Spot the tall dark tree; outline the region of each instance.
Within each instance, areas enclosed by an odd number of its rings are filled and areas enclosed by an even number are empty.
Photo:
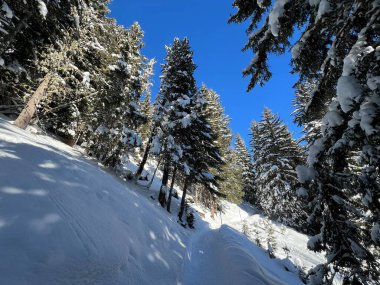
[[[186,134],[188,133],[188,129],[192,122],[191,104],[192,98],[197,92],[195,80],[193,75],[196,67],[193,61],[193,54],[189,42],[186,38],[182,40],[175,38],[172,46],[166,47],[167,53],[164,64],[162,66],[162,71],[160,91],[156,102],[154,118],[154,123],[156,127],[152,139],[153,145],[153,149],[162,154],[163,158],[164,169],[162,185],[160,190],[159,199],[162,206],[166,203],[166,194],[167,178],[169,174],[170,167],[181,168],[187,167],[181,162],[183,154],[189,143],[186,139]]]
[[[185,180],[185,188],[182,197],[179,218],[181,221],[185,208],[186,190],[192,184],[196,183],[204,185],[207,191],[220,196],[218,189],[218,182],[220,177],[216,176],[211,173],[211,168],[220,168],[223,164],[221,157],[220,149],[217,143],[217,134],[210,124],[209,121],[209,116],[205,114],[204,110],[207,104],[204,92],[199,91],[191,98],[190,107],[192,120],[184,139],[187,141],[187,146],[184,150],[182,159],[184,168]]]
[[[320,225],[320,233],[311,239],[309,247],[314,250],[326,250],[327,262],[316,267],[310,273],[310,284],[331,284],[337,271],[343,276],[345,284],[377,284],[380,278],[379,263],[375,257],[380,245],[380,184],[379,180],[380,150],[380,94],[379,67],[380,7],[378,1],[347,0],[335,1],[324,0],[310,1],[289,0],[285,1],[259,1],[237,0],[232,5],[239,10],[228,21],[238,23],[250,19],[251,21],[247,31],[250,35],[245,50],[252,49],[256,56],[245,70],[243,75],[251,75],[249,90],[257,84],[264,84],[271,76],[267,61],[269,53],[284,53],[290,45],[290,39],[296,29],[301,29],[301,36],[292,48],[292,57],[293,72],[298,72],[300,76],[298,86],[302,86],[304,82],[315,81],[316,83],[302,123],[306,124],[316,120],[321,122],[321,137],[315,140],[309,148],[308,166],[300,170],[300,180],[313,198],[313,213],[309,218],[309,222]],[[350,171],[348,162],[356,151],[360,156],[361,174],[356,175]],[[257,30],[257,25],[263,20],[263,26]],[[361,201],[357,204],[357,196],[361,197]]]

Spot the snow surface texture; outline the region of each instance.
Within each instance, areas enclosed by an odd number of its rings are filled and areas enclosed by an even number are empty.
[[[196,230],[185,229],[177,223],[176,218],[180,200],[173,199],[172,215],[158,206],[157,200],[150,199],[156,196],[160,185],[159,180],[162,174],[159,170],[149,192],[140,186],[119,179],[98,166],[95,162],[85,160],[80,152],[51,138],[21,130],[0,118],[0,249],[2,256],[0,260],[0,284],[15,285],[65,285],[100,284],[104,285],[129,284],[221,284],[302,284],[293,269],[296,265],[308,268],[323,261],[322,257],[306,250],[307,237],[287,228],[285,233],[278,234],[280,225],[273,224],[276,238],[285,242],[290,251],[289,256],[284,255],[279,249],[275,254],[278,259],[270,259],[264,249],[258,247],[239,232],[244,221],[252,227],[261,228],[260,223],[267,221],[248,205],[239,206],[223,202],[222,228],[219,219],[211,219],[208,210],[197,207],[204,213],[206,223],[200,219],[200,214],[196,213]],[[154,163],[148,162],[147,171],[152,173],[155,167]],[[132,171],[136,166],[131,160],[128,167]]]
[[[253,244],[246,238],[237,238],[240,234],[228,226],[224,225],[218,229],[213,231],[205,230],[193,240],[189,246],[189,254],[184,265],[184,280],[183,285],[234,284],[242,284],[269,285],[276,284],[280,285],[295,284],[304,284],[293,274],[284,274],[283,269],[280,264],[275,264],[262,249]],[[209,274],[214,272],[218,274]]]
[[[79,157],[79,153],[65,145],[46,137],[32,135],[20,130],[0,119],[0,249],[2,257],[0,261],[0,276],[1,284],[13,285],[96,284],[175,284],[179,276],[187,238],[187,233],[173,218],[144,198],[126,188],[119,180]]]
[[[281,224],[270,221],[258,213],[252,205],[245,203],[238,205],[224,201],[222,204],[223,211],[219,221],[213,220],[207,215],[206,220],[210,222],[211,227],[218,228],[221,223],[241,232],[244,225],[247,225],[248,231],[246,234],[251,240],[259,239],[264,249],[267,250],[268,226],[273,227],[273,239],[277,244],[277,248],[274,253],[277,259],[271,260],[272,263],[265,265],[266,261],[261,257],[259,258],[261,265],[268,269],[275,268],[280,264],[288,270],[294,269],[294,267],[303,268],[306,272],[317,264],[324,263],[325,259],[322,253],[315,253],[306,249],[309,237]],[[249,252],[255,252],[254,246],[257,251],[258,247],[253,244],[247,248],[253,249]],[[280,280],[288,280],[284,273]],[[289,282],[288,284],[303,284],[301,283],[293,283]]]

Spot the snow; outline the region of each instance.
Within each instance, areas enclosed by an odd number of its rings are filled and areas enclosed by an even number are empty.
[[[206,230],[197,235],[197,237],[193,239],[188,247],[188,254],[184,264],[184,276],[183,285],[233,284],[246,284],[267,285],[276,284],[280,285],[293,284],[303,284],[295,275],[288,272],[283,272],[281,265],[270,259],[262,249],[255,245],[240,233],[228,226],[224,225],[212,231]],[[214,271],[218,274],[210,274],[210,270]]]
[[[45,19],[47,15],[48,12],[45,2],[41,0],[37,0],[38,4],[38,8],[41,16]]]
[[[371,135],[375,133],[376,129],[372,126],[374,119],[377,117],[378,107],[376,107],[380,105],[380,98],[378,95],[374,95],[374,96],[367,98],[364,103],[360,106],[359,114],[360,118],[360,125],[367,135]]]
[[[83,78],[82,83],[87,87],[89,87],[90,79],[90,73],[88,72],[83,72]]]
[[[368,87],[373,91],[379,88],[380,86],[380,76],[375,76],[368,78],[367,83]]]
[[[188,176],[190,175],[190,169],[187,163],[183,163],[183,166],[185,174]]]
[[[306,166],[300,165],[299,164],[296,168],[297,175],[299,182],[304,183],[311,180],[315,177],[315,173],[314,169]]]
[[[160,137],[161,136],[157,135],[153,138],[152,143],[152,145],[150,149],[150,153],[155,154],[159,154],[161,150],[161,146]]]
[[[353,103],[359,99],[361,94],[362,94],[362,88],[360,84],[356,78],[352,76],[342,76],[338,79],[337,86],[337,94],[338,100],[343,111],[345,112],[349,112],[352,108]]]
[[[192,119],[191,120],[191,116],[192,115],[188,114],[180,120],[183,128],[186,128],[191,125]]]
[[[0,117],[0,250],[2,254],[0,261],[0,278],[2,284],[15,285],[25,284],[34,285],[105,284],[109,285],[134,284],[279,284],[303,284],[296,273],[299,268],[307,269],[324,262],[323,256],[306,250],[308,237],[280,224],[270,222],[248,204],[236,205],[222,200],[223,212],[219,218],[211,218],[211,213],[200,205],[192,205],[196,219],[196,230],[185,229],[177,223],[177,213],[180,200],[173,199],[172,214],[158,206],[157,198],[162,174],[159,170],[149,190],[132,182],[124,181],[113,175],[95,161],[87,160],[79,151],[51,138],[19,129]],[[252,237],[246,237],[240,233],[243,223],[260,234],[261,244],[265,244],[266,225],[271,224],[278,247],[273,247],[275,259],[270,259],[265,248],[261,248],[252,242]],[[136,163],[131,159],[126,162],[124,171],[136,171]],[[149,160],[145,172],[152,173],[156,164]],[[201,220],[198,212],[203,212],[205,221]],[[175,186],[179,196],[181,191]]]
[[[371,238],[375,243],[379,243],[380,241],[380,225],[379,223],[375,223],[372,228],[371,233]]]
[[[300,197],[306,197],[306,198],[308,197],[308,193],[307,189],[306,189],[302,187],[301,187],[297,189],[296,192],[297,196]]]
[[[297,59],[299,56],[301,51],[304,46],[305,42],[306,42],[310,35],[310,31],[306,31],[299,40],[291,49],[292,59]]]
[[[2,284],[13,285],[27,284],[31,285],[112,284],[175,284],[179,276],[188,233],[170,216],[153,204],[153,200],[145,199],[127,188],[120,180],[88,161],[82,159],[80,153],[61,143],[49,138],[30,134],[20,130],[0,119],[0,222],[1,226],[0,245],[2,256],[0,263],[0,279]]]
[[[256,0],[257,4],[260,8],[264,8],[263,4],[264,0]]]
[[[6,2],[3,2],[2,7],[2,11],[6,12],[5,13],[5,17],[9,18],[9,19],[13,18],[13,12],[7,4]]]
[[[325,14],[330,12],[332,10],[331,5],[329,1],[330,0],[320,0],[319,6],[318,7],[318,11],[316,20],[318,20],[322,18]]]
[[[320,139],[315,140],[313,144],[311,146],[309,150],[309,153],[307,158],[307,162],[309,166],[312,166],[317,162],[319,154],[324,150],[324,139],[322,138],[318,138]]]
[[[279,22],[279,18],[282,17],[285,11],[284,7],[287,2],[289,2],[289,0],[277,0],[274,5],[269,15],[269,20],[268,24],[269,24],[271,32],[273,35],[273,36],[277,37],[279,33],[281,27]]]
[[[102,125],[98,127],[95,131],[95,133],[104,134],[110,131],[108,128]]]

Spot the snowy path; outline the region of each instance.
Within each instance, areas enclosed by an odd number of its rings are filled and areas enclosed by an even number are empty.
[[[187,256],[183,265],[182,285],[196,285],[223,284],[230,285],[234,284],[247,285],[277,285],[302,284],[302,282],[294,275],[284,271],[275,261],[269,259],[262,250],[254,245],[239,233],[224,224],[221,228],[214,230],[206,229],[195,235],[190,241],[187,247]]]

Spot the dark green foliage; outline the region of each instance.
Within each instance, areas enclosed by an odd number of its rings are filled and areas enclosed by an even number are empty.
[[[292,48],[292,58],[293,72],[299,73],[299,80],[296,86],[298,90],[296,105],[301,107],[296,113],[296,122],[304,125],[308,133],[308,154],[307,167],[299,168],[300,180],[304,185],[303,191],[308,194],[312,211],[308,220],[312,227],[320,227],[319,234],[310,239],[309,248],[316,250],[325,250],[327,255],[327,263],[316,266],[310,273],[309,284],[331,284],[337,270],[345,278],[345,284],[378,284],[380,276],[380,266],[378,261],[380,241],[380,183],[379,179],[380,151],[380,86],[379,82],[380,68],[379,64],[380,8],[378,1],[345,0],[335,1],[324,0],[314,1],[291,0],[285,1],[258,1],[236,0],[233,5],[239,10],[229,21],[238,23],[247,20],[252,20],[248,29],[249,38],[245,49],[251,49],[255,54],[255,58],[243,73],[252,76],[248,89],[252,89],[257,83],[264,84],[271,76],[267,62],[269,53],[283,53],[290,45],[290,38],[296,29],[301,29],[301,36]],[[353,154],[360,157],[355,171],[351,168]],[[257,30],[257,25],[263,19],[263,27]],[[312,83],[312,90],[307,90]]]

